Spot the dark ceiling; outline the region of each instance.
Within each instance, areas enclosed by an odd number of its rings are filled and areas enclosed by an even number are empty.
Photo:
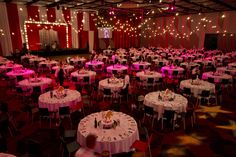
[[[141,14],[146,17],[156,17],[176,15],[174,14],[178,13],[179,15],[184,14],[196,14],[200,12],[203,13],[216,12],[229,11],[236,10],[236,0],[0,0],[9,3],[22,3],[28,5],[38,5],[48,7],[55,7],[57,8],[64,7],[90,11],[97,11],[103,14],[109,13],[110,11],[114,11],[118,15],[124,16],[135,15],[133,14],[139,15]]]

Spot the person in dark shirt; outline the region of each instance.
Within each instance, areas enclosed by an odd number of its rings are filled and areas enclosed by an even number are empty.
[[[60,62],[60,66],[58,70],[56,71],[56,75],[57,79],[59,82],[60,86],[63,86],[65,76],[65,72],[63,68],[62,62]]]
[[[23,43],[23,46],[21,52],[22,55],[28,54],[28,50],[26,44],[27,43]]]

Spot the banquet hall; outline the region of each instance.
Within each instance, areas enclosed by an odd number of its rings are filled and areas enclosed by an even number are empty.
[[[231,157],[236,156],[236,90],[236,0],[230,0],[60,0],[0,0],[0,157],[173,157]]]

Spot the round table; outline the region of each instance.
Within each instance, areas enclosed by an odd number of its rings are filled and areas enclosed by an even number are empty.
[[[89,77],[90,79],[90,83],[95,81],[96,72],[94,71],[80,70],[81,71],[76,71],[71,73],[71,77],[77,77],[77,80],[83,80],[85,76],[86,77]]]
[[[74,90],[66,89],[63,91],[68,95],[62,98],[58,98],[54,96],[51,99],[50,92],[46,92],[46,93],[40,95],[38,101],[39,107],[42,108],[48,108],[49,111],[58,111],[59,107],[63,107],[68,106],[71,108],[75,106],[77,103],[81,101],[81,95],[78,91]],[[53,92],[53,95],[55,95],[56,91],[55,89]]]
[[[31,63],[37,62],[41,62],[46,60],[46,58],[40,57],[32,57],[34,58],[30,58],[29,61]]]
[[[170,100],[165,100],[159,99],[159,94],[161,95],[164,91],[161,92],[159,91],[155,92],[151,92],[146,95],[145,96],[144,101],[144,105],[151,107],[157,112],[158,112],[158,120],[161,117],[164,110],[172,110],[178,112],[186,112],[187,104],[188,104],[188,100],[183,96],[179,94],[174,93],[172,92],[174,99],[169,101]]]
[[[199,60],[194,60],[194,62],[200,64],[204,64],[205,66],[210,64],[211,65],[215,65],[215,61],[213,60],[202,59],[204,60],[200,59],[197,59]]]
[[[194,62],[184,62],[180,64],[180,66],[184,66],[185,67],[189,70],[193,69],[195,67],[199,66],[199,64]]]
[[[232,62],[234,63],[229,63],[228,66],[230,68],[236,68],[236,62]]]
[[[167,65],[168,64],[168,60],[162,59],[156,59],[152,60],[155,64],[160,65],[162,62],[162,65]]]
[[[43,61],[39,63],[39,67],[43,67],[41,66],[45,65],[49,68],[50,68],[57,65],[59,63],[56,61]]]
[[[94,68],[95,68],[99,65],[102,65],[103,67],[104,63],[100,61],[88,61],[90,62],[86,62],[86,67],[89,68],[87,67],[92,66]]]
[[[70,65],[63,65],[63,69],[64,69],[66,73],[68,73],[74,69],[74,66]],[[59,66],[55,66],[51,68],[54,70],[57,71],[61,68]]]
[[[23,76],[25,78],[29,77],[34,74],[36,73],[32,70],[27,69],[24,69],[20,70],[13,70],[5,74],[8,76],[12,78],[16,78],[18,76]]]
[[[224,73],[228,72],[230,75],[235,76],[236,76],[236,68],[224,67],[218,67],[216,70],[219,72]]]
[[[19,64],[4,64],[6,65],[1,65],[0,67],[0,71],[7,71],[15,69],[21,69],[23,66]]]
[[[113,65],[115,66],[111,65],[113,66],[108,66],[107,68],[107,72],[112,73],[113,71],[117,71],[119,73],[124,73],[122,72],[127,71],[128,68],[126,66],[122,65]]]
[[[119,120],[120,122],[116,128],[106,129],[104,129],[101,127],[94,128],[94,122],[95,118],[99,121],[97,122],[102,121],[104,113],[106,112],[97,112],[99,113],[94,113],[87,116],[81,120],[78,126],[77,136],[77,140],[80,145],[82,146],[86,146],[86,136],[89,134],[95,134],[97,137],[97,142],[95,147],[95,151],[99,153],[100,153],[105,150],[107,150],[112,154],[114,154],[124,152],[128,152],[130,151],[130,147],[133,143],[135,141],[139,139],[139,135],[136,121],[132,117],[121,112],[112,112],[113,114],[112,119],[117,121]]]
[[[15,155],[4,153],[0,153],[0,157],[17,157]]]
[[[33,87],[39,86],[41,87],[41,91],[44,92],[45,92],[45,90],[48,86],[48,85],[52,83],[52,79],[43,77],[39,77],[41,78],[31,78],[23,80],[18,82],[19,86],[21,86],[24,91],[28,90],[26,89],[31,89],[32,92]]]
[[[204,72],[202,75],[202,79],[205,80],[207,80],[209,78],[214,78],[214,82],[217,83],[219,83],[223,80],[221,79],[226,79],[230,81],[231,83],[232,81],[232,76],[224,73],[220,73],[208,72]]]
[[[141,80],[147,80],[149,78],[154,78],[155,81],[158,81],[161,77],[162,79],[162,74],[154,71],[145,71],[147,72],[141,71],[143,72],[137,72],[136,75],[138,78],[139,76]]]
[[[123,79],[119,79],[115,78],[116,79],[112,78],[109,78],[99,81],[99,89],[102,90],[105,88],[107,89],[111,89],[112,92],[116,92],[121,90],[121,89],[124,85],[124,81]]]
[[[165,73],[166,70],[170,76],[171,75],[172,75],[174,71],[178,71],[178,75],[183,73],[184,69],[182,67],[174,66],[165,66],[161,68],[162,73],[166,74]]]
[[[75,57],[77,58],[71,58],[70,61],[72,61],[74,64],[79,62],[80,61],[82,63],[86,61],[87,60],[83,57],[81,58]]]
[[[215,85],[206,81],[200,80],[195,80],[187,79],[189,80],[184,80],[180,82],[180,88],[182,89],[186,88],[190,88],[191,92],[192,94],[193,92],[194,97],[198,97],[198,95],[202,93],[203,90],[209,90],[211,93],[215,93]]]
[[[133,64],[134,68],[138,70],[143,70],[139,67],[142,66],[143,68],[144,69],[148,68],[151,64],[147,62],[134,62]]]

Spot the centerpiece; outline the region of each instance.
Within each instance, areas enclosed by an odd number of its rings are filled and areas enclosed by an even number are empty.
[[[161,91],[159,94],[158,99],[162,100],[163,101],[173,101],[175,97],[175,95],[171,90],[167,89],[165,91]]]
[[[64,98],[66,95],[64,87],[60,86],[56,91],[55,93],[55,97],[59,99],[62,98]]]

